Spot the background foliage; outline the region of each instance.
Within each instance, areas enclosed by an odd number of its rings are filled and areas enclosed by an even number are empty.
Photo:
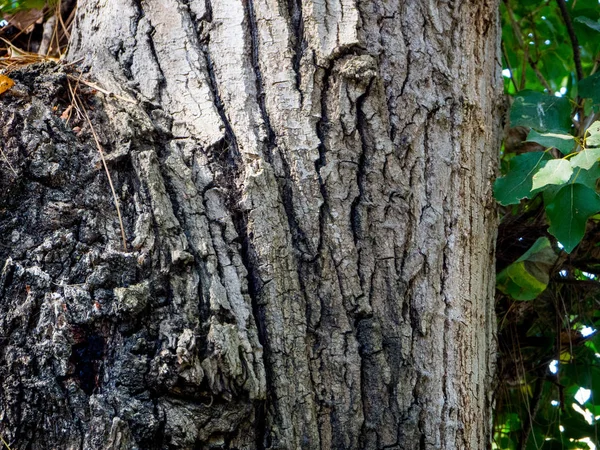
[[[495,183],[495,195],[500,204],[502,217],[497,246],[497,307],[499,322],[499,381],[496,397],[495,434],[494,447],[500,449],[595,449],[599,441],[597,422],[600,418],[600,331],[600,281],[600,200],[597,181],[600,176],[600,73],[596,73],[600,59],[600,5],[598,0],[503,0],[501,7],[503,33],[502,48],[505,90],[511,103],[501,156],[502,175]]]
[[[5,14],[11,14],[19,11],[20,10],[37,9],[41,9],[45,7],[47,3],[56,3],[52,1],[48,2],[45,0],[0,0],[0,11]]]

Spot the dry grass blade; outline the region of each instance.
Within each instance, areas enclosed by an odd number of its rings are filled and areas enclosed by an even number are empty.
[[[4,439],[0,434],[0,442],[4,445],[6,449],[11,450],[12,450],[8,443],[4,440]]]
[[[112,179],[105,159],[103,150],[98,138],[97,134],[93,126],[86,109],[80,99],[79,101],[80,109],[83,113],[90,128],[99,153],[101,158],[104,169],[108,179],[113,198],[113,200],[117,213],[120,226],[123,244],[124,249],[127,250],[127,244],[125,232],[118,200]]]
[[[0,153],[1,153],[3,158],[15,176],[18,177],[18,175],[16,171],[11,164],[6,155],[2,149],[0,149]]]
[[[70,107],[71,111],[74,109],[79,113],[79,116],[83,118],[83,114],[79,108],[78,103],[76,100],[77,97],[76,92],[77,89],[81,78],[81,74],[78,80],[77,78],[77,83],[74,89],[71,85],[70,81],[68,80],[67,79],[68,83],[69,91],[71,99]],[[69,122],[71,113],[69,113],[66,123],[68,123]]]
[[[7,46],[5,50],[8,56],[2,57],[0,59],[0,67],[7,69],[13,69],[18,67],[45,61],[58,61],[58,59],[26,51],[18,48],[9,41],[1,37],[0,40],[4,42]]]

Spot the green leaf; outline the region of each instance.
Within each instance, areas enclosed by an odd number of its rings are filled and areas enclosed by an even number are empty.
[[[586,148],[600,146],[600,121],[596,121],[590,125],[586,131],[586,135],[585,142]]]
[[[522,198],[531,198],[532,182],[533,175],[549,161],[553,158],[546,152],[531,152],[515,156],[508,163],[509,169],[506,175],[497,179],[494,185],[494,193],[498,202],[503,205],[518,204]]]
[[[570,153],[573,149],[575,142],[574,138],[571,134],[548,133],[539,133],[532,129],[528,134],[526,142],[535,142],[547,148],[551,147],[556,148],[565,155]]]
[[[595,191],[597,182],[600,177],[600,163],[595,163],[588,171],[579,167],[573,170],[569,183],[578,183],[586,186]],[[554,185],[549,185],[543,190],[544,204],[551,203],[562,186]]]
[[[13,13],[24,10],[33,9],[43,9],[47,4],[55,4],[57,1],[35,0],[26,0],[18,1],[0,0],[0,13]]]
[[[588,170],[600,159],[600,148],[594,148],[581,151],[575,156],[570,160],[570,164],[573,168],[578,167]]]
[[[532,178],[532,190],[536,190],[550,184],[557,185],[564,184],[570,179],[574,169],[569,161],[562,159],[554,159],[547,162],[545,166],[540,169]]]
[[[585,233],[587,219],[599,211],[600,211],[600,197],[592,189],[579,183],[564,185],[557,193],[551,203],[546,205],[546,213],[550,223],[549,232],[564,246],[564,250],[569,253],[579,244]]]
[[[591,98],[595,104],[600,103],[600,72],[599,72],[589,77],[585,78],[578,83],[578,92],[580,97],[587,98]]]
[[[510,113],[510,118],[511,126],[523,126],[528,127],[545,132],[557,132],[563,134],[568,134],[571,127],[571,106],[568,98],[558,97],[542,94],[538,92],[528,91],[522,91],[514,97],[514,101]]]
[[[600,178],[600,165],[597,161],[589,170],[581,169],[575,170],[570,182],[575,183],[584,184],[595,191],[598,178]]]
[[[589,170],[578,168],[574,169],[573,174],[568,182],[571,183],[577,183],[585,185],[595,191],[598,178],[600,178],[600,163],[596,162]],[[555,196],[561,188],[563,186],[555,185],[548,185],[543,191],[543,200],[546,205],[552,202]]]
[[[497,277],[497,286],[499,290],[517,300],[533,300],[546,289],[549,281],[549,273],[556,261],[557,257],[548,238],[542,237],[537,240],[531,248],[516,261],[504,269]]]
[[[576,20],[574,21],[582,23],[586,25],[596,31],[600,32],[600,22],[596,21],[584,16],[580,16],[574,19]]]

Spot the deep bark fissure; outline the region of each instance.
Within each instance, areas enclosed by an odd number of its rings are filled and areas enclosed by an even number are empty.
[[[317,178],[322,199],[322,203],[319,208],[319,236],[318,247],[315,253],[315,261],[321,256],[324,243],[324,236],[328,210],[328,196],[326,187],[320,170],[327,164],[327,150],[325,142],[325,137],[328,130],[327,99],[330,94],[329,90],[330,86],[330,79],[332,72],[332,68],[321,69],[322,73],[321,80],[322,85],[321,92],[320,116],[316,124],[316,134],[319,140],[318,147],[319,156],[314,165]]]
[[[251,63],[255,74],[257,93],[257,99],[267,132],[267,139],[265,153],[265,160],[272,165],[276,176],[283,205],[292,236],[293,244],[298,253],[298,257],[303,260],[312,259],[312,250],[298,221],[294,209],[293,191],[291,184],[291,172],[287,158],[282,149],[277,143],[277,137],[271,125],[271,120],[265,103],[266,95],[260,66],[257,21],[254,10],[254,0],[247,0],[246,5],[246,10],[250,41],[251,55]],[[301,17],[301,10],[295,13],[300,15],[293,19],[293,25],[296,32],[296,39],[301,42],[301,27],[300,23]],[[297,51],[292,59],[296,71],[298,92],[302,93],[299,88],[300,76],[298,71],[300,63],[300,55]],[[278,157],[274,155],[274,151],[278,152]]]
[[[165,76],[158,57],[156,51],[154,42],[152,38],[153,33],[153,29],[151,28],[146,36],[149,46],[150,54],[157,69],[161,77],[158,87],[157,98],[153,99],[156,104],[161,105],[163,96],[163,91],[165,87]],[[140,9],[141,13],[141,17],[143,17],[143,9]]]
[[[365,191],[365,181],[367,166],[367,154],[369,147],[366,137],[366,124],[367,120],[363,109],[364,103],[371,92],[373,79],[371,79],[363,94],[358,97],[355,104],[356,112],[356,116],[357,130],[359,134],[362,148],[358,161],[358,166],[356,176],[356,180],[358,188],[358,194],[352,202],[350,212],[350,218],[355,246],[362,238],[361,214],[359,210],[364,199]],[[358,265],[360,269],[360,248],[358,251]]]
[[[277,137],[271,125],[270,119],[265,102],[265,92],[263,78],[261,71],[259,59],[259,48],[257,22],[254,10],[254,0],[247,0],[245,3],[245,9],[247,17],[247,21],[249,30],[251,62],[253,68],[256,81],[257,99],[260,108],[262,119],[266,128],[267,136],[266,149],[265,156],[268,163],[273,164],[273,158],[272,151],[277,145]]]
[[[304,39],[304,33],[302,9],[302,4],[301,0],[287,0],[288,11],[292,32],[291,46],[294,50],[294,54],[292,60],[293,67],[295,74],[295,80],[296,88],[300,94],[300,104],[304,103],[304,95],[301,86],[301,80],[300,66],[306,47],[306,43]]]
[[[214,98],[216,108],[225,127],[228,144],[227,146],[231,154],[231,158],[229,163],[235,167],[240,156],[237,140],[226,113],[223,103],[219,94],[218,85],[214,71],[213,65],[206,41],[201,46],[205,61],[210,89]]]

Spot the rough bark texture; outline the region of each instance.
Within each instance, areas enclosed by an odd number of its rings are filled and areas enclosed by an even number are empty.
[[[18,449],[207,449],[482,449],[489,446],[495,322],[493,308],[495,213],[491,190],[498,142],[499,73],[497,0],[304,0],[81,0],[69,60],[80,60],[100,86],[122,98],[84,98],[105,150],[123,214],[129,248],[123,250],[115,207],[88,128],[76,135],[58,116],[64,107],[65,76],[59,68],[44,66],[16,72],[17,90],[0,99],[3,151],[0,209],[0,434]]]

